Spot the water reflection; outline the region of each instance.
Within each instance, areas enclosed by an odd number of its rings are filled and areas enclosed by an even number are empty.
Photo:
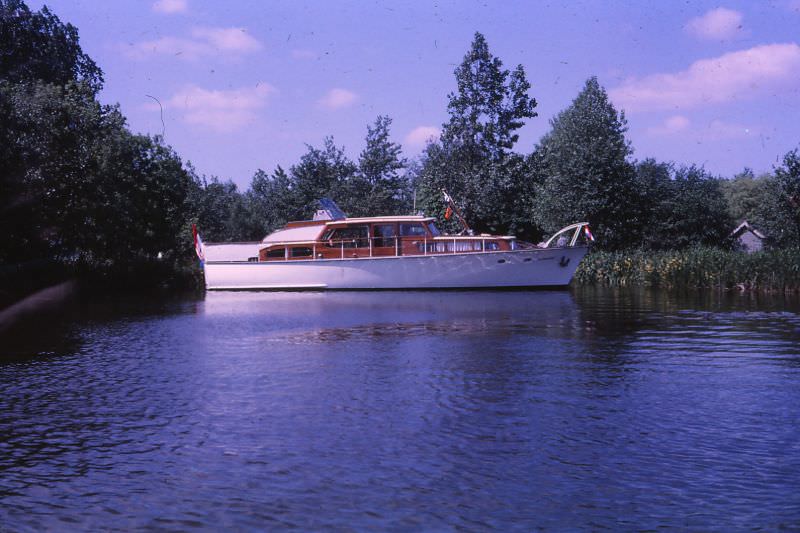
[[[779,527],[800,521],[800,389],[800,317],[792,299],[755,300],[737,295],[686,297],[653,292],[588,290],[525,292],[211,293],[203,299],[156,304],[83,309],[70,324],[71,341],[58,348],[60,356],[0,364],[0,522],[12,529],[217,527],[330,529],[641,528]]]

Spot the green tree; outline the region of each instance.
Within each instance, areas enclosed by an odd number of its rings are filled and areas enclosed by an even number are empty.
[[[775,169],[774,177],[766,181],[761,201],[754,215],[753,223],[766,233],[769,245],[777,247],[795,247],[800,245],[800,155],[796,149],[787,153],[784,157],[781,165]]]
[[[0,134],[8,143],[2,157],[6,161],[3,183],[18,185],[23,194],[24,214],[14,208],[15,198],[11,199],[11,209],[3,209],[11,239],[1,252],[5,261],[19,261],[45,255],[82,269],[106,271],[157,260],[160,251],[162,261],[186,257],[176,250],[187,248],[185,231],[187,220],[186,200],[190,179],[177,155],[157,138],[130,134],[117,107],[100,105],[83,84],[69,83],[64,87],[48,84],[34,83],[5,86],[0,89],[0,108],[7,112]],[[23,248],[33,243],[31,251]]]
[[[756,177],[751,169],[745,168],[742,172],[736,175],[733,179],[720,181],[720,187],[727,203],[730,216],[734,221],[739,222],[746,220],[753,222],[766,190],[765,186],[769,175]]]
[[[190,194],[193,216],[199,226],[204,240],[211,242],[236,242],[260,240],[265,234],[257,220],[252,197],[248,194],[240,193],[236,184],[231,181],[221,181],[216,177],[212,177],[210,181],[205,178],[194,177]]]
[[[0,253],[7,260],[21,261],[52,253],[59,257],[75,255],[70,246],[75,237],[72,232],[82,229],[80,214],[85,212],[97,190],[92,175],[98,164],[91,152],[100,145],[101,138],[120,125],[122,119],[116,110],[100,106],[85,86],[71,83],[63,87],[37,82],[11,84],[0,82],[0,109],[4,116],[0,124],[1,157],[0,166],[0,183],[4,192],[1,212],[8,239]]]
[[[350,160],[346,156],[343,149],[336,146],[332,137],[326,137],[322,148],[316,148],[307,144],[307,151],[301,158],[300,162],[290,167],[290,188],[293,198],[292,204],[297,210],[289,214],[296,219],[310,218],[318,207],[317,201],[324,197],[330,197],[336,201],[346,213],[354,206],[347,196],[345,183],[354,177],[358,167]]]
[[[490,53],[485,37],[476,31],[471,48],[455,71],[458,92],[448,94],[448,111],[451,119],[443,126],[442,141],[464,147],[467,154],[475,158],[474,163],[479,164],[485,159],[500,159],[513,148],[518,139],[517,130],[523,126],[525,119],[535,117],[536,100],[526,94],[530,88],[522,65],[518,65],[514,71],[503,69],[502,61]]]
[[[695,245],[718,246],[725,246],[729,244],[728,237],[734,226],[728,211],[728,206],[720,187],[720,180],[708,175],[703,169],[695,166],[677,168],[658,201],[652,217],[646,228],[646,241],[652,248],[663,249],[680,249]]]
[[[342,148],[336,146],[332,137],[325,137],[322,149],[307,145],[307,151],[298,163],[292,166],[288,173],[279,165],[271,176],[262,170],[257,171],[245,196],[250,210],[251,233],[259,234],[258,239],[289,221],[309,219],[318,208],[318,200],[325,197],[333,198],[347,214],[350,209],[357,209],[358,198],[350,198],[352,184],[355,180],[358,169],[356,165],[346,157]],[[359,194],[364,194],[363,190],[355,192]]]
[[[407,162],[401,155],[401,146],[389,139],[392,120],[387,116],[378,116],[374,124],[367,127],[366,145],[359,158],[357,172],[342,185],[347,193],[344,197],[347,216],[375,216],[391,214],[400,214],[409,209],[410,190],[408,180],[402,172],[407,167]]]
[[[262,170],[258,170],[254,176],[247,194],[258,233],[263,236],[284,225],[291,220],[298,220],[305,216],[304,205],[292,187],[292,180],[282,167],[278,166],[271,176]]]
[[[512,71],[503,68],[502,61],[491,54],[484,36],[476,32],[471,48],[455,71],[457,91],[448,95],[449,121],[444,124],[440,140],[427,146],[414,179],[418,192],[419,204],[429,213],[442,217],[445,208],[441,190],[446,189],[459,203],[459,208],[476,231],[517,232],[531,228],[530,208],[532,189],[529,185],[524,159],[512,151],[518,139],[518,132],[526,119],[535,117],[536,101],[527,94],[530,86],[521,64]],[[450,230],[457,228],[451,223]]]
[[[618,113],[609,100],[606,92],[593,76],[568,108],[551,120],[551,131],[541,139],[532,157],[533,170],[539,183],[535,205],[536,219],[544,230],[551,233],[568,224],[581,221],[590,222],[598,239],[598,244],[607,249],[620,248],[638,242],[642,223],[633,164],[628,159],[633,152],[625,136],[627,126],[624,113]]]
[[[37,80],[63,86],[70,82],[84,83],[95,94],[102,88],[103,80],[102,71],[80,47],[77,29],[70,24],[65,24],[45,6],[39,12],[32,12],[22,0],[0,0],[0,79],[11,83],[26,82]]]

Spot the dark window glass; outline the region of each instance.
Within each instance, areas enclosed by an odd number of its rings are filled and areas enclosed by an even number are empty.
[[[424,227],[418,223],[413,224],[399,224],[400,232],[400,236],[425,236],[426,234]]]
[[[441,235],[441,233],[437,226],[436,226],[434,222],[429,222],[428,224],[428,228],[432,236],[436,237]]]
[[[390,225],[375,225],[373,228],[373,234],[375,238],[374,246],[379,247],[395,247],[396,228],[394,224]]]
[[[341,247],[343,243],[344,248],[358,248],[369,247],[369,229],[367,225],[361,226],[354,226],[342,228],[336,228],[328,244],[334,247]]]
[[[280,258],[281,259],[285,258],[285,248],[279,248],[275,249],[272,249],[267,251],[266,256],[268,259],[276,259]]]
[[[308,247],[293,247],[291,250],[291,257],[310,257],[314,254],[312,248]]]

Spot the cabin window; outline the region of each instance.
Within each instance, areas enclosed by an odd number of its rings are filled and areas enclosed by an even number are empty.
[[[427,225],[430,232],[432,236],[437,237],[441,235],[441,233],[437,226],[436,226],[434,222],[429,222]]]
[[[369,248],[369,229],[367,225],[362,226],[354,226],[339,228],[335,229],[328,239],[327,246],[337,248],[341,247],[348,248]]]
[[[422,224],[417,223],[415,224],[399,224],[400,232],[400,236],[425,236],[426,232]]]
[[[397,234],[395,224],[388,224],[386,225],[377,225],[373,226],[373,235],[375,239],[374,244],[375,247],[394,247]]]
[[[293,247],[291,250],[291,257],[295,258],[298,257],[313,257],[313,251],[311,247]]]
[[[486,241],[485,244],[485,251],[495,251],[499,250],[499,243],[495,241]]]
[[[285,259],[286,255],[285,248],[276,248],[266,251],[266,259]]]

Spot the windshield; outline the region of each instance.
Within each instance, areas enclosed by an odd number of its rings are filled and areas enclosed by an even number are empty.
[[[434,222],[430,222],[429,224],[428,222],[428,228],[432,235],[432,236],[436,237],[441,235],[441,233],[436,226]]]

